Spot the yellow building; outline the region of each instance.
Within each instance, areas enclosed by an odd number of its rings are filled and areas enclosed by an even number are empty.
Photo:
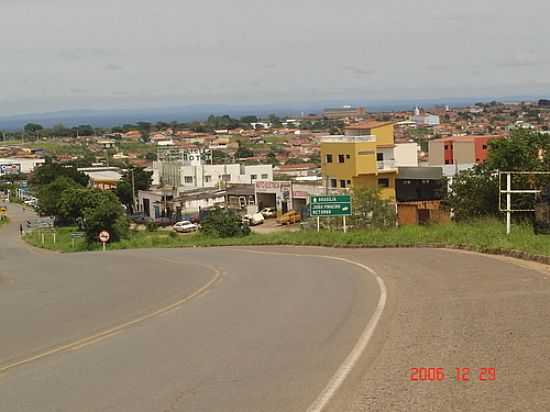
[[[328,188],[339,188],[339,189],[360,187],[379,188],[382,197],[389,200],[395,200],[395,182],[397,174],[397,169],[395,165],[393,124],[370,121],[347,127],[344,135],[334,136],[327,136],[321,140],[322,175]]]

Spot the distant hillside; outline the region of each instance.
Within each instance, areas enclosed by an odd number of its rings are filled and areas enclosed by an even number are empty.
[[[324,108],[348,105],[363,106],[370,112],[412,110],[417,104],[427,109],[436,105],[466,106],[478,102],[488,102],[493,100],[506,101],[537,100],[531,97],[504,97],[500,98],[490,97],[465,99],[427,99],[392,101],[359,101],[355,100],[345,101],[332,101],[280,104],[236,105],[191,105],[179,107],[174,107],[143,109],[105,110],[82,110],[24,114],[0,117],[0,129],[13,130],[22,128],[26,123],[33,122],[41,124],[46,127],[61,123],[68,127],[84,124],[90,124],[96,127],[108,127],[141,121],[157,122],[162,121],[168,122],[173,121],[185,122],[205,120],[211,114],[219,115],[226,114],[236,117],[251,115],[266,116],[273,113],[282,116],[298,116],[302,113],[321,113]]]

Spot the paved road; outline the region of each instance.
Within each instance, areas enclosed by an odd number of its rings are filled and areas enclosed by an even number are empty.
[[[0,400],[0,411],[306,411],[324,392],[363,338],[382,296],[375,276],[350,261],[370,266],[382,277],[388,292],[384,310],[370,341],[325,409],[332,411],[550,411],[550,272],[547,267],[451,251],[419,249],[395,250],[335,250],[316,248],[193,249],[147,250],[63,255],[41,252],[17,241],[17,223],[23,216],[12,208],[13,224],[0,230]],[[443,382],[411,382],[410,368],[444,368],[447,376]],[[479,368],[497,368],[497,381],[479,381]],[[455,382],[453,374],[456,367],[471,369],[469,382]],[[349,260],[329,259],[327,255]]]

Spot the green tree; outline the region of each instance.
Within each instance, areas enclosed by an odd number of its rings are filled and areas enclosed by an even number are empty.
[[[54,181],[59,177],[65,177],[69,178],[81,186],[87,186],[89,182],[89,177],[85,174],[78,171],[76,167],[72,166],[66,166],[58,163],[54,163],[51,159],[47,159],[47,161],[35,170],[29,180],[29,183],[34,186],[39,187],[44,186]]]
[[[473,169],[464,171],[454,178],[451,189],[448,193],[444,201],[445,205],[453,211],[454,219],[458,221],[465,221],[483,216],[494,215],[498,214],[498,179],[486,166],[475,166]]]
[[[352,203],[353,215],[351,218],[352,225],[356,228],[385,227],[395,227],[396,223],[396,215],[394,206],[388,201],[381,198],[378,190],[367,188],[356,188],[353,192]]]
[[[123,174],[122,179],[128,183],[132,184],[132,176],[134,180],[134,185],[136,192],[136,195],[139,190],[148,190],[151,186],[152,182],[152,178],[153,172],[146,171],[144,167],[140,167],[130,166]]]
[[[476,217],[490,215],[498,215],[498,187],[499,185],[497,171],[545,171],[550,170],[550,157],[543,154],[550,153],[550,144],[545,136],[525,130],[514,130],[509,138],[492,140],[489,144],[488,158],[483,165],[479,165],[470,170],[463,172],[453,179],[452,187],[445,200],[447,204],[453,211],[456,220],[468,220]],[[549,183],[549,177],[541,175],[536,176],[520,175],[515,175],[512,180],[512,188],[541,188]],[[513,209],[532,209],[534,204],[534,196],[527,194],[515,194],[513,198]]]
[[[240,118],[240,121],[241,125],[250,125],[250,123],[254,123],[258,122],[258,120],[257,116],[253,115],[247,115],[249,116],[244,116]]]
[[[134,212],[134,196],[137,198],[138,191],[143,190],[148,190],[152,183],[152,172],[145,171],[145,168],[132,166],[123,173],[122,180],[118,182],[115,192],[121,203],[125,205],[128,211],[132,213]],[[135,189],[135,193],[132,193],[132,185]]]
[[[266,160],[267,158],[267,162],[273,165],[274,166],[276,166],[280,164],[279,160],[277,158],[277,153],[272,150],[267,154]]]
[[[208,215],[201,224],[201,232],[210,236],[223,238],[245,236],[250,233],[249,227],[243,224],[240,216],[231,209],[216,208],[216,209],[209,211]]]
[[[95,132],[94,128],[90,125],[80,125],[74,128],[73,127],[74,133],[74,135],[83,136],[94,136]]]
[[[157,153],[155,152],[149,152],[145,154],[145,158],[146,160],[155,161],[157,160]]]
[[[63,193],[67,190],[81,187],[73,180],[65,176],[60,176],[53,181],[40,187],[37,195],[38,201],[38,210],[41,215],[60,217],[61,201]]]
[[[488,170],[517,171],[525,171],[550,170],[550,156],[541,156],[545,153],[550,153],[550,141],[547,136],[525,130],[513,130],[510,137],[506,139],[495,139],[489,143],[489,148],[488,157],[485,163]]]
[[[123,207],[114,193],[107,191],[95,191],[94,200],[94,205],[84,209],[82,214],[83,228],[86,234],[86,238],[89,243],[97,242],[97,238],[99,233],[104,230],[108,231],[111,236],[111,241],[116,242],[128,235],[129,222],[127,218]]]
[[[57,215],[59,219],[59,223],[68,225],[75,224],[81,225],[83,209],[94,207],[95,202],[95,198],[97,195],[97,191],[80,187],[70,187],[62,192],[59,198]]]
[[[117,184],[115,192],[121,203],[126,206],[127,210],[133,213],[134,211],[134,199],[132,191],[132,184],[124,180],[120,180]]]
[[[214,150],[212,151],[213,163],[220,164],[222,164],[227,162],[231,160],[231,156],[227,153],[221,150]]]
[[[24,126],[24,130],[26,134],[31,134],[33,135],[40,131],[44,129],[42,125],[35,123],[28,123]]]
[[[238,142],[238,148],[235,154],[235,157],[239,159],[254,157],[254,152],[250,149],[242,144],[240,140]]]

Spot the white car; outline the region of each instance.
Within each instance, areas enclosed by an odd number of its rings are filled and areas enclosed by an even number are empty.
[[[29,200],[24,201],[24,203],[25,205],[33,207],[33,208],[37,206],[38,202],[38,200],[34,198]]]
[[[198,225],[190,222],[188,221],[182,221],[173,225],[174,232],[175,231],[179,233],[188,233],[193,232],[198,230]]]
[[[258,225],[264,223],[264,217],[261,212],[249,215],[245,215],[243,219],[243,223],[245,223],[249,225],[249,226],[253,226]]]
[[[267,207],[269,208],[265,208],[260,211],[264,218],[276,217],[277,216],[277,212],[275,208]]]

